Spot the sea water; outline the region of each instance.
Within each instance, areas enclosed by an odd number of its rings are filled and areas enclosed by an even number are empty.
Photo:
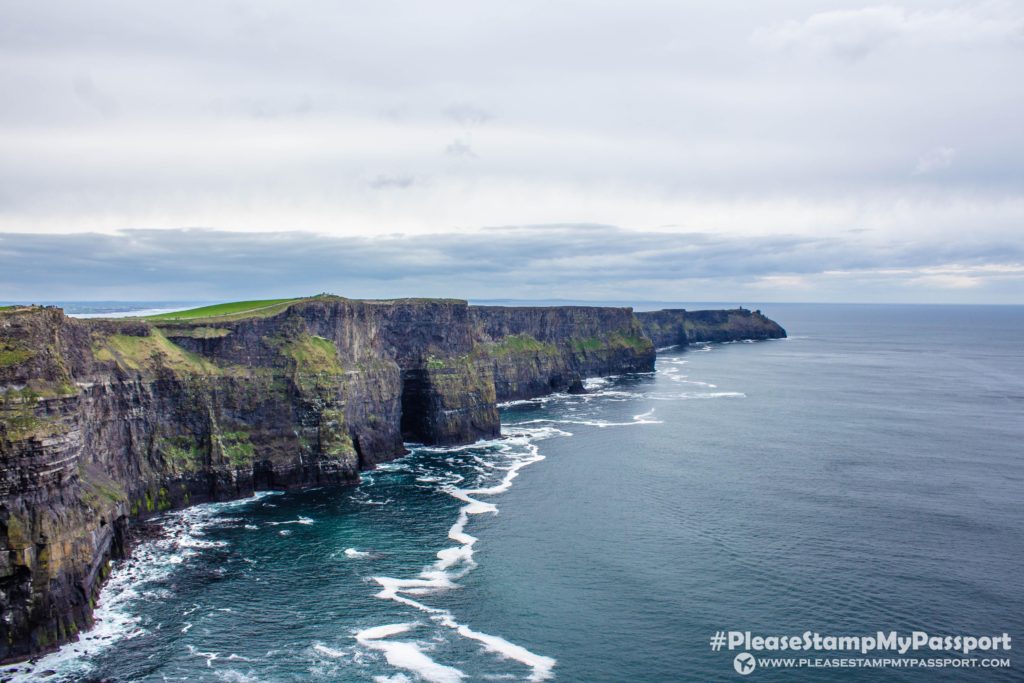
[[[787,341],[699,345],[661,351],[656,372],[590,380],[587,395],[557,395],[503,406],[503,438],[455,448],[412,447],[411,454],[365,475],[360,486],[262,494],[248,500],[206,505],[163,515],[166,537],[141,544],[129,560],[118,563],[100,599],[96,630],[31,666],[1,668],[17,680],[211,681],[652,681],[737,680],[732,652],[711,650],[708,640],[717,632],[867,634],[888,630],[1024,637],[1024,308],[1012,307],[773,305],[763,309],[791,332]],[[768,681],[1021,680],[1023,663],[1006,670],[759,670],[750,678]]]

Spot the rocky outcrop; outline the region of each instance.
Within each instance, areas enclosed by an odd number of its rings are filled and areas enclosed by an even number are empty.
[[[493,373],[497,399],[501,401],[530,398],[557,391],[566,391],[587,377],[653,370],[655,349],[629,308],[555,307],[494,307],[476,306],[470,308],[476,336],[488,358],[486,364]]]
[[[626,308],[564,307],[542,308],[473,307],[456,300],[354,301],[326,295],[213,318],[182,320],[75,320],[56,308],[10,307],[0,309],[0,661],[16,661],[52,649],[91,625],[93,606],[112,559],[125,554],[131,521],[189,504],[247,496],[256,490],[357,481],[360,471],[405,453],[404,442],[435,444],[467,443],[500,435],[498,402],[582,389],[584,377],[654,370],[655,346],[727,335],[774,336],[771,321],[746,311],[640,314]]]
[[[786,338],[786,332],[782,327],[758,311],[738,309],[689,311],[682,309],[666,309],[658,311],[640,312],[635,314],[644,331],[657,348],[701,342],[719,342]]]

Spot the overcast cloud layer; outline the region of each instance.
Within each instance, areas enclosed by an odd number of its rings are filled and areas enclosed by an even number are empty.
[[[0,299],[248,297],[330,290],[353,296],[431,295],[485,297],[1009,302],[1024,304],[1024,2],[655,2],[377,3],[299,2],[0,2]]]

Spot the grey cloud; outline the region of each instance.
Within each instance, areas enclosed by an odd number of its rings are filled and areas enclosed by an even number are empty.
[[[898,6],[884,5],[818,12],[802,20],[791,20],[759,28],[752,33],[754,41],[763,46],[779,49],[808,49],[827,52],[844,59],[856,60],[899,40],[918,44],[963,45],[999,42],[1021,43],[1024,39],[1024,19],[1019,14],[993,13],[993,4],[983,4],[948,9],[944,8],[913,10]]]
[[[491,120],[492,116],[488,111],[469,103],[458,103],[449,106],[445,110],[446,115],[455,121],[466,126],[475,125],[479,125]]]
[[[132,292],[137,298],[226,298],[330,291],[353,296],[441,295],[468,298],[548,296],[600,297],[611,285],[627,296],[657,296],[660,291],[686,291],[688,284],[714,278],[747,285],[772,276],[818,276],[830,272],[906,271],[899,277],[910,282],[922,270],[954,263],[961,268],[988,268],[996,264],[1024,264],[1022,245],[965,243],[947,247],[882,245],[869,250],[853,249],[842,240],[779,236],[750,239],[725,238],[705,233],[672,234],[628,231],[609,225],[500,226],[478,233],[368,238],[335,238],[306,233],[244,233],[197,229],[175,230],[130,230],[114,235],[86,234],[60,235],[0,234],[0,289],[3,299],[111,298],[114,293]],[[1024,270],[1018,268],[1016,278],[1024,281]]]
[[[456,138],[445,147],[445,154],[449,156],[468,158],[477,158],[477,155],[470,144],[466,141],[460,138]]]
[[[368,182],[369,186],[375,189],[406,189],[414,185],[417,181],[416,177],[412,175],[389,175],[383,174],[375,177]]]
[[[315,111],[312,99],[309,95],[300,95],[293,97],[217,97],[210,101],[206,108],[215,115],[222,118],[240,116],[256,119],[280,119],[302,117],[307,116]]]
[[[571,287],[577,281],[605,287],[689,286],[701,278],[749,279],[777,274],[983,260],[979,245],[1014,245],[1024,211],[1024,85],[1024,4],[1004,1],[906,0],[896,3],[721,0],[717,2],[554,3],[532,0],[494,6],[469,0],[402,4],[399,22],[394,4],[296,0],[292,4],[203,0],[7,2],[0,26],[0,232],[104,232],[131,227],[174,228],[185,225],[366,235],[401,229],[414,234],[441,233],[448,227],[594,220],[632,226],[673,225],[674,237],[560,228],[487,230],[488,238],[436,235],[398,242],[278,235],[290,263],[312,263],[310,283],[391,283],[399,290],[448,287],[437,266],[453,267],[467,289]],[[251,254],[270,282],[306,283],[296,266],[262,260],[271,239],[173,232],[166,236],[122,232],[119,237],[18,237],[17,260],[45,267],[47,248],[62,262],[121,284],[130,273],[153,273],[152,289],[169,288],[172,274],[147,249],[178,260],[184,237],[223,259],[227,279],[182,261],[196,291],[227,287],[228,275],[247,269],[236,253]],[[332,270],[301,248],[304,241],[335,257]],[[488,269],[467,270],[461,258],[480,258]],[[448,239],[474,246],[469,257]],[[6,288],[29,289],[2,275]]]
[[[105,92],[115,92],[125,126],[185,136],[179,155],[191,150],[187,140],[232,134],[217,118],[291,123],[290,137],[301,137],[308,118],[341,131],[361,115],[378,119],[381,111],[401,111],[404,124],[435,123],[438,111],[464,128],[487,122],[488,150],[505,128],[531,132],[530,161],[517,165],[488,153],[487,177],[581,183],[598,170],[628,192],[677,184],[710,195],[749,194],[860,193],[908,181],[907,165],[936,143],[972,151],[979,169],[927,182],[1019,186],[1024,148],[1018,136],[1003,135],[1021,116],[1020,49],[1003,49],[1021,29],[1020,5],[970,3],[951,10],[926,1],[809,13],[805,2],[640,2],[579,8],[530,0],[496,13],[469,1],[405,7],[399,23],[386,3],[340,8],[329,1],[301,0],[283,10],[262,3],[154,2],[127,6],[102,0],[85,4],[55,1],[16,4],[0,27],[1,88],[6,94],[0,129],[33,149],[0,151],[45,160],[48,179],[19,194],[53,192],[44,203],[54,207],[98,175],[89,167],[68,178],[64,161],[37,154],[52,138],[94,120],[62,100],[69,66],[93,73]],[[946,54],[885,51],[876,71],[838,73],[813,50],[807,55],[799,47],[810,43],[856,55],[890,42],[918,36],[990,45],[991,49]],[[284,157],[239,169],[245,172],[287,164],[291,175],[323,176],[323,159],[304,156],[297,145],[274,147]],[[267,196],[266,183],[240,184],[229,169],[217,169],[215,194],[238,193],[238,205]],[[153,184],[152,201],[178,185],[154,149],[148,165],[129,172]],[[128,145],[116,130],[84,130],[118,153]],[[759,31],[767,43],[793,52],[783,56],[753,48],[748,36]],[[588,149],[551,150],[572,134],[591,142]],[[337,191],[336,181],[317,190],[328,197]],[[365,178],[364,165],[348,176],[357,182]],[[360,165],[341,154],[332,163]],[[121,178],[108,180],[115,198]],[[14,170],[0,184],[18,182]],[[521,148],[521,135],[504,143]]]

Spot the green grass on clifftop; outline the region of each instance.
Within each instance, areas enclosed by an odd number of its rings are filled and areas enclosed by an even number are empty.
[[[31,358],[36,355],[36,351],[25,347],[14,342],[0,341],[0,369],[17,365]]]
[[[232,302],[208,306],[182,311],[178,311],[149,316],[144,319],[157,322],[166,321],[200,320],[214,318],[227,320],[232,319],[250,317],[263,317],[273,315],[282,311],[293,303],[304,300],[300,298]]]
[[[487,346],[488,350],[495,355],[507,355],[521,353],[534,353],[541,352],[555,355],[558,351],[557,347],[553,344],[540,341],[528,334],[517,334],[507,336],[494,343]]]
[[[116,362],[119,366],[136,371],[151,370],[161,366],[190,374],[208,375],[221,373],[218,366],[199,355],[188,351],[170,341],[157,329],[153,329],[150,336],[111,335],[93,340],[93,351],[95,358],[102,362]]]
[[[337,376],[344,374],[344,369],[338,361],[337,349],[333,342],[321,337],[304,334],[297,337],[271,341],[282,354],[294,361],[296,370],[303,373],[316,374],[325,374]]]

